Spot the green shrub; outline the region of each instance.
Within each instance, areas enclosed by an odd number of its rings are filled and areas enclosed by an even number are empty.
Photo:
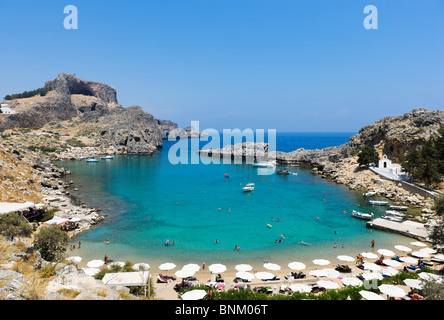
[[[6,214],[0,215],[0,234],[4,236],[20,236],[29,237],[32,233],[33,228],[31,224],[29,223],[27,219],[15,213]]]
[[[65,251],[67,251],[65,247],[69,240],[68,234],[60,229],[57,225],[52,225],[41,228],[40,230],[35,236],[34,247],[41,252],[42,258],[48,261],[57,261],[62,259]]]

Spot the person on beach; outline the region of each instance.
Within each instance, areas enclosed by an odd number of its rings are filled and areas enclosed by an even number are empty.
[[[79,249],[81,246],[81,241],[79,241],[77,245]]]
[[[333,247],[336,248],[337,248],[337,244],[335,242]]]
[[[205,261],[202,266],[202,269],[205,269]]]
[[[371,247],[374,247],[375,245],[375,241],[373,238],[371,241]]]
[[[106,265],[108,262],[108,257],[105,253],[104,262]]]

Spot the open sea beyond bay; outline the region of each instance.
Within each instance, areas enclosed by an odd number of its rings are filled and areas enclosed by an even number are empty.
[[[70,245],[82,241],[82,247],[67,254],[83,256],[83,263],[93,259],[103,259],[105,254],[114,261],[148,262],[154,269],[162,262],[174,262],[179,266],[186,263],[225,263],[229,268],[239,263],[262,264],[264,259],[284,265],[292,261],[310,262],[313,258],[324,258],[339,262],[335,257],[342,254],[354,256],[363,251],[375,251],[380,248],[392,249],[395,244],[408,244],[412,239],[366,228],[366,221],[354,218],[350,214],[353,209],[364,212],[374,212],[377,218],[384,213],[386,207],[371,207],[359,191],[349,190],[346,186],[327,181],[311,173],[311,169],[293,166],[285,167],[298,175],[258,175],[258,169],[248,164],[170,164],[167,151],[174,142],[165,140],[163,149],[151,156],[115,156],[113,160],[100,160],[97,164],[74,160],[58,163],[72,173],[66,180],[73,180],[79,191],[72,193],[81,198],[88,206],[100,209],[109,218],[72,239]],[[347,142],[354,133],[277,133],[277,150],[288,152],[300,148],[313,149],[339,145]],[[255,183],[255,191],[242,193],[242,187],[249,182]],[[370,242],[374,238],[376,243],[375,248],[370,248]],[[164,245],[167,239],[176,245]],[[301,241],[312,244],[308,246],[298,243]],[[241,250],[234,250],[237,244]]]

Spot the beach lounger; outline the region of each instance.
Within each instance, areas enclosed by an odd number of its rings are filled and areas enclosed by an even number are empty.
[[[167,283],[171,280],[166,279],[160,275],[158,275],[157,278],[157,283]]]

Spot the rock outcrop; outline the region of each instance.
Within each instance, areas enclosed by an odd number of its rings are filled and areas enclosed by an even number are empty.
[[[57,123],[62,128],[62,122],[70,121],[70,130],[73,135],[81,137],[88,136],[86,144],[92,146],[106,149],[107,153],[126,154],[150,154],[156,151],[158,147],[162,147],[162,131],[166,135],[165,130],[153,116],[138,106],[133,106],[125,108],[118,104],[116,90],[107,84],[79,79],[73,74],[60,73],[58,77],[45,83],[45,88],[51,90],[44,96],[39,96],[11,101],[9,107],[15,110],[15,114],[3,115],[0,119],[0,130],[24,128],[40,128],[50,123]],[[162,126],[167,126],[165,120]]]

